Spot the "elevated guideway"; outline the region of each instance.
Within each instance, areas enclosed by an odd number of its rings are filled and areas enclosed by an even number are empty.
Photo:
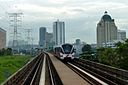
[[[58,74],[63,84],[64,85],[90,85],[90,84],[77,74],[72,70],[69,68],[63,63],[51,54],[49,52],[48,54]]]
[[[119,69],[101,64],[87,60],[75,59],[71,62],[69,62],[65,63],[61,61],[53,55],[49,53],[45,52],[41,52],[43,53],[40,53],[36,56],[24,66],[10,77],[4,82],[3,81],[2,85],[128,85],[128,71]]]

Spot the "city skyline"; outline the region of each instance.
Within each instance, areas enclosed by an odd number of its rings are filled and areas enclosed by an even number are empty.
[[[83,0],[75,1],[77,0],[45,0],[41,1],[41,0],[36,1],[32,0],[0,0],[1,4],[0,11],[0,23],[1,21],[0,27],[6,30],[7,32],[7,38],[8,42],[10,38],[10,31],[8,21],[7,14],[16,10],[21,10],[19,11],[23,12],[23,29],[19,29],[22,31],[26,28],[32,28],[33,32],[34,42],[35,43],[37,44],[39,41],[39,27],[44,26],[47,28],[48,32],[52,32],[52,24],[55,20],[59,19],[65,22],[66,24],[66,42],[72,43],[78,38],[85,42],[90,43],[96,43],[96,25],[100,19],[104,12],[104,11],[108,11],[108,12],[115,20],[116,26],[120,29],[126,30],[126,33],[128,33],[128,23],[127,25],[128,19],[128,15],[127,17],[128,11],[127,12],[128,6],[128,1],[124,0],[121,1],[117,0],[112,0],[114,1],[108,0],[99,0],[95,1]],[[25,39],[25,36],[23,36],[23,39]]]

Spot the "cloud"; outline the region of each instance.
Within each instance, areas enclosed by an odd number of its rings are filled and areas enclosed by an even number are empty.
[[[6,2],[13,1],[15,0],[0,0],[0,2]]]
[[[62,4],[68,2],[70,0],[48,0],[49,3],[58,4]]]
[[[109,15],[111,15],[111,17],[115,19],[116,24],[118,28],[123,29],[125,29],[128,31],[128,29],[126,29],[128,27],[128,23],[127,25],[128,19],[128,15],[127,17],[128,11],[127,12],[128,6],[128,1],[126,0],[98,0],[94,1],[86,0],[46,0],[0,0],[2,8],[3,7],[4,7],[4,11],[3,9],[0,9],[0,15],[3,16],[4,16],[5,11],[10,12],[14,11],[19,10],[24,14],[22,18],[23,18],[24,28],[34,28],[32,29],[37,31],[34,34],[36,35],[36,39],[37,41],[39,27],[42,26],[48,26],[48,31],[52,32],[52,23],[58,19],[59,19],[65,22],[66,24],[66,41],[69,42],[74,42],[75,38],[79,38],[86,42],[92,43],[96,42],[96,25],[99,21],[103,15],[105,10],[107,10]],[[2,23],[2,26],[7,26],[7,24],[6,23]],[[5,20],[0,18],[0,22],[1,21],[7,22]],[[35,42],[38,43],[38,41]]]

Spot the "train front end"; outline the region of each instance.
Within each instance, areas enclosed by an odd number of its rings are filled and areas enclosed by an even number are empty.
[[[61,44],[62,51],[60,53],[60,58],[63,60],[70,61],[68,60],[73,60],[74,58],[75,53],[74,46],[70,44],[63,44],[62,46]]]

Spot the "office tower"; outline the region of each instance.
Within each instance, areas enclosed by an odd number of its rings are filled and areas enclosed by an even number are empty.
[[[55,45],[58,45],[66,43],[65,42],[65,23],[61,21],[57,20],[57,21],[53,23],[53,41]]]
[[[46,36],[46,47],[47,49],[51,49],[53,46],[53,33],[48,33],[47,31]]]
[[[81,40],[80,39],[76,39],[76,44],[79,45],[81,44]]]
[[[50,43],[53,42],[53,33],[50,33],[46,32],[46,43]]]
[[[118,30],[118,35],[117,36],[118,40],[125,40],[126,38],[126,31],[124,30]]]
[[[117,28],[115,24],[114,19],[112,19],[110,15],[107,14],[107,11],[105,11],[105,12],[101,19],[97,25],[97,46],[99,47],[103,47],[104,44],[106,46],[108,42],[112,42],[113,40],[117,40]]]
[[[40,27],[39,32],[39,45],[41,48],[45,48],[46,46],[46,28],[44,27]]]

